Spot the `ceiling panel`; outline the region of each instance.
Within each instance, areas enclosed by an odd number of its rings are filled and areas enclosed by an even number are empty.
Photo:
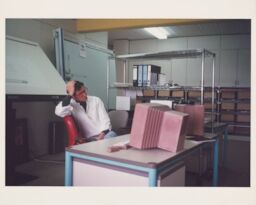
[[[176,37],[188,37],[192,36],[213,35],[220,35],[243,34],[250,34],[250,20],[215,20],[217,21],[206,23],[199,23],[187,25],[177,25],[166,27],[170,34],[169,38]],[[115,30],[109,31],[109,44],[112,45],[114,40],[131,40],[152,39],[156,38],[141,28],[136,29],[127,29]]]

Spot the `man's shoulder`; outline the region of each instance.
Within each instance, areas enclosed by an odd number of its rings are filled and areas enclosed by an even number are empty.
[[[88,100],[91,101],[96,101],[97,102],[102,101],[99,97],[95,96],[88,96]]]

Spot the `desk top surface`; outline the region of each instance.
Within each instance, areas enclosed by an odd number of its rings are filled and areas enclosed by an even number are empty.
[[[66,151],[83,155],[88,156],[101,158],[121,162],[147,167],[154,167],[162,165],[164,163],[168,162],[173,159],[180,157],[188,152],[201,146],[203,144],[202,140],[201,142],[189,140],[185,140],[184,149],[181,151],[176,153],[163,150],[158,148],[154,149],[142,150],[134,148],[130,148],[125,150],[121,150],[116,152],[107,152],[107,148],[115,144],[129,141],[130,134],[127,134],[113,138],[82,144],[73,146],[65,149]],[[218,135],[210,133],[206,133],[205,136],[209,139],[213,139]]]

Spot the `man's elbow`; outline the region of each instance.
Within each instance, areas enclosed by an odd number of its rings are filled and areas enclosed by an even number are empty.
[[[63,111],[57,106],[55,109],[55,115],[59,116],[60,117],[65,117],[63,115]]]
[[[55,115],[59,116],[60,118],[61,116],[61,115],[60,111],[56,108],[55,109]]]

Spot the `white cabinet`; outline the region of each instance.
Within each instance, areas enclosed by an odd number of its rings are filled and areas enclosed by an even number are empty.
[[[188,64],[187,69],[187,81],[186,85],[189,86],[200,86],[201,84],[201,77],[202,71],[201,73],[202,65],[202,60],[198,58],[190,59],[187,60]]]
[[[172,61],[171,59],[172,73],[172,77],[171,81],[174,83],[176,83],[180,85],[186,85],[186,75],[187,67],[186,69],[187,65],[187,59],[173,59]]]
[[[239,50],[235,49],[233,50],[225,50],[221,52],[220,67],[220,86],[227,87],[250,87],[250,50],[248,49],[241,49]]]
[[[220,68],[220,86],[222,87],[226,87],[235,86],[236,84],[236,79],[237,73],[236,75],[237,59],[237,50],[223,50],[222,52],[221,50]]]
[[[240,87],[250,87],[250,54],[250,50],[246,49],[242,50],[239,50],[238,55],[238,59],[237,76],[237,86]]]

